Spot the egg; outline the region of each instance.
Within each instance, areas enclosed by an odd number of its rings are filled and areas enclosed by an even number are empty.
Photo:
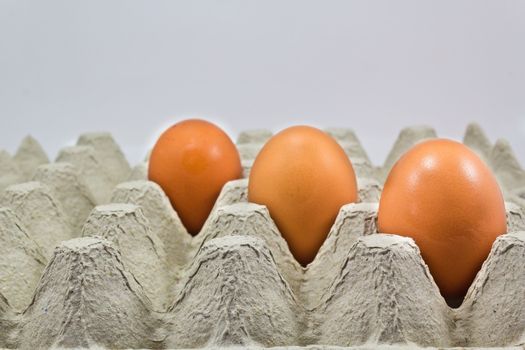
[[[230,138],[222,129],[207,121],[196,119],[189,119],[178,123],[165,130],[157,141],[151,153],[149,162],[148,175],[149,180],[157,183],[163,189],[187,230],[193,235],[198,233],[209,215],[224,184],[228,181],[241,178],[242,170],[239,153]]]
[[[417,144],[400,158],[389,173],[380,199],[378,213],[378,230],[383,233],[391,233],[413,238],[420,250],[421,254],[442,294],[446,298],[463,298],[489,252],[493,243],[498,236],[506,232],[506,214],[504,200],[496,179],[484,162],[471,150],[463,144],[448,139],[434,139]]]
[[[342,205],[357,201],[357,187],[355,174],[351,163],[344,151],[333,138],[321,130],[308,126],[293,126],[278,133],[265,144],[255,159],[249,176],[248,201],[265,205],[279,230],[287,242],[291,252],[297,261],[304,266],[313,260],[329,232]]]

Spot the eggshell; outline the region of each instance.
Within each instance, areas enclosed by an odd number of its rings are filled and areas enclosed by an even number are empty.
[[[357,188],[356,179],[352,165],[344,151],[331,136],[321,130],[307,126],[295,126],[284,130],[272,137],[261,150],[255,160],[249,178],[248,201],[266,205],[272,217],[297,261],[304,266],[313,260],[333,224],[341,206],[357,200]]]
[[[417,144],[403,155],[393,167],[385,183],[378,208],[378,228],[380,232],[412,237],[420,249],[422,255],[442,294],[448,298],[462,298],[465,294],[487,256],[496,237],[506,232],[506,218],[504,200],[496,179],[486,165],[476,154],[463,144],[445,139],[436,139]]]
[[[207,121],[196,119],[190,119],[178,123],[169,128],[160,136],[153,149],[149,161],[148,178],[160,185],[167,195],[189,233],[194,235],[199,232],[207,218],[224,184],[229,181],[240,178],[242,174],[242,169],[239,154],[235,146],[227,134],[217,126]]]

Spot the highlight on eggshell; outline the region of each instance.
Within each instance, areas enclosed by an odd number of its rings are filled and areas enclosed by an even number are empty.
[[[198,233],[207,219],[224,184],[229,181],[242,178],[242,170],[240,157],[236,147],[227,134],[217,126],[207,121],[198,119],[189,119],[177,123],[164,131],[157,141],[151,153],[148,171],[148,179],[159,184],[167,195],[189,233],[193,235]]]
[[[264,146],[255,159],[249,176],[248,201],[265,205],[282,235],[287,242],[291,252],[297,261],[304,266],[313,261],[343,205],[357,201],[358,195],[356,176],[350,160],[336,141],[328,134],[316,128],[308,126],[293,126],[282,131],[272,137]]]
[[[496,238],[507,231],[505,204],[503,197],[495,177],[485,163],[471,150],[461,143],[445,139],[434,139],[417,144],[403,155],[394,166],[387,177],[379,203],[378,216],[378,230],[382,233],[396,234],[413,238],[420,249],[422,256],[443,296],[451,300],[462,300],[484,261],[487,257]]]

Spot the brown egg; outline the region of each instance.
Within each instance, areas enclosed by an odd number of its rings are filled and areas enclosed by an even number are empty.
[[[389,233],[412,237],[420,249],[421,253],[443,296],[450,298],[463,298],[466,292],[487,256],[496,237],[506,232],[506,214],[504,202],[499,186],[490,170],[476,154],[463,144],[445,139],[435,139],[418,144],[403,155],[393,167],[385,183],[379,204],[378,219],[378,230],[383,233]]]
[[[341,206],[357,200],[357,190],[356,179],[352,165],[344,151],[331,136],[320,130],[309,126],[295,126],[286,129],[277,134],[268,141],[255,159],[249,178],[248,198],[250,202],[266,205],[270,214],[289,246],[291,252],[300,264],[304,266],[313,260],[333,224]]]
[[[149,179],[160,185],[167,195],[188,231],[194,235],[199,232],[207,218],[224,184],[229,181],[240,178],[242,174],[242,169],[238,152],[234,144],[225,132],[215,125],[204,120],[190,119],[178,123],[169,128],[160,136],[153,149],[150,157],[148,175]]]

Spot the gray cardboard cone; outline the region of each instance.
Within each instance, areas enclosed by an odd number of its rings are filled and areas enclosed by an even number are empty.
[[[191,237],[187,232],[178,215],[173,209],[169,200],[158,184],[150,181],[134,181],[122,183],[117,186],[113,192],[111,201],[114,203],[127,203],[136,205],[140,207],[144,215],[148,220],[152,233],[156,235],[163,243],[168,265],[172,270],[176,270],[180,268],[187,262],[191,241]]]
[[[24,180],[23,173],[17,164],[12,158],[10,154],[6,151],[0,149],[0,192],[11,185],[25,181]]]
[[[104,168],[103,165],[97,157],[95,149],[90,146],[71,146],[63,149],[59,152],[56,161],[59,162],[64,162],[73,164],[78,170],[83,182],[87,185],[97,204],[104,204],[108,202],[111,191],[115,184],[109,175],[109,171]]]
[[[76,236],[80,235],[81,229],[89,214],[96,204],[96,200],[88,187],[83,181],[77,168],[69,163],[59,163],[61,162],[43,165],[37,168],[32,181],[38,181],[46,186],[52,191],[54,196],[62,205],[64,211],[68,217]]]
[[[490,254],[469,290],[462,305],[458,311],[458,330],[462,331],[462,336],[467,346],[488,347],[502,347],[516,345],[523,345],[525,341],[525,286],[525,265],[522,261],[525,257],[525,232],[521,231],[500,236],[494,244]]]
[[[14,315],[12,310],[6,298],[0,293],[0,347],[10,348],[14,348],[17,346],[14,342],[15,335],[13,334],[16,330],[17,325],[14,319]]]
[[[7,299],[14,310],[19,311],[23,311],[29,304],[42,272],[47,264],[47,260],[44,255],[41,249],[26,231],[20,221],[10,209],[6,208],[0,208],[0,267],[0,291]]]
[[[362,159],[367,164],[371,165],[371,162],[354,131],[350,129],[340,128],[329,128],[324,130],[330,135],[336,139],[336,140],[345,151],[345,152],[352,160],[357,159]]]
[[[214,213],[208,226],[195,241],[199,245],[195,247],[197,252],[210,240],[221,237],[230,236],[247,236],[254,237],[263,241],[266,246],[272,251],[272,255],[284,276],[294,291],[298,291],[303,275],[303,269],[293,257],[289,250],[286,242],[282,237],[270,216],[267,207],[252,203],[237,203],[232,205],[222,206]]]
[[[105,132],[100,132],[96,133],[86,133],[80,136],[77,142],[78,145],[91,146],[95,151],[96,156],[102,166],[106,171],[114,184],[125,181],[129,176],[131,169],[123,153],[120,148],[109,133]]]
[[[475,123],[470,123],[467,127],[465,134],[463,138],[463,143],[470,148],[480,156],[485,162],[489,163],[490,154],[493,146],[482,129],[479,124]]]
[[[308,328],[312,330],[314,343],[347,346],[370,343],[405,344],[416,344],[420,346],[451,346],[450,332],[453,326],[450,311],[419,254],[419,250],[412,239],[393,235],[373,235],[359,238],[349,251],[347,257],[332,284],[325,292],[319,305],[311,310],[313,324]]]
[[[28,181],[32,178],[35,171],[40,165],[49,163],[49,159],[47,155],[44,151],[41,146],[36,139],[29,135],[23,139],[23,140],[13,158],[18,165],[23,175],[25,180]]]
[[[94,209],[83,227],[82,236],[100,236],[112,242],[121,252],[123,263],[139,282],[157,310],[164,310],[167,304],[166,293],[169,283],[166,256],[163,243],[154,232],[149,229],[149,223],[141,208],[135,205],[118,203],[99,206]]]
[[[53,257],[44,272],[31,304],[22,317],[18,339],[18,346],[23,349],[49,348],[53,347],[70,348],[79,347],[83,348],[94,347],[121,348],[159,348],[163,337],[159,330],[160,322],[151,308],[151,304],[147,298],[141,286],[123,265],[121,255],[109,241],[95,237],[86,237],[65,242],[56,249]]]
[[[508,190],[525,186],[525,173],[518,161],[508,141],[502,139],[497,140],[492,149],[489,160],[492,168],[501,185]]]
[[[50,189],[39,182],[28,182],[20,184],[13,185],[6,189],[0,197],[0,206],[11,208],[27,229],[30,236],[41,248],[46,258],[50,257],[55,247],[62,241],[73,238],[73,230],[60,202],[54,198]]]
[[[291,290],[285,280],[279,272],[270,251],[257,238],[242,236],[229,236],[210,240],[201,248],[189,270],[188,277],[180,294],[169,311],[172,316],[172,329],[166,342],[168,346],[177,348],[210,346],[249,345],[274,346],[294,344],[300,328],[301,309],[297,303]]]
[[[139,164],[132,168],[130,173],[126,181],[149,180],[148,179],[148,164],[149,163],[143,162]]]

